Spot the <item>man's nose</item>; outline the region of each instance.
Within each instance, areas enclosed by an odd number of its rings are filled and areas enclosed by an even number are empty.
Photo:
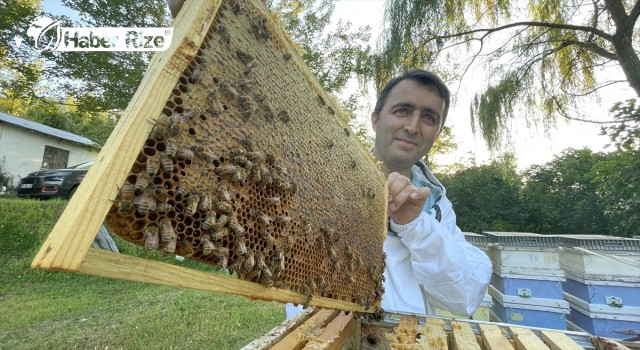
[[[404,128],[408,133],[413,134],[417,133],[419,124],[419,120],[420,118],[419,113],[414,113],[408,118],[406,118]]]

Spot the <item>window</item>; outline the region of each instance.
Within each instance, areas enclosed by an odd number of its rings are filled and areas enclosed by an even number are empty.
[[[43,157],[42,168],[49,169],[66,168],[68,160],[69,155],[69,151],[45,145],[44,155]]]

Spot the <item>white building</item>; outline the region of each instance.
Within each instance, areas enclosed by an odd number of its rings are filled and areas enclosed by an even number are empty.
[[[15,186],[21,178],[34,171],[46,169],[64,168],[95,159],[100,151],[100,145],[84,137],[75,134],[11,115],[0,112],[0,165],[7,174],[13,177],[13,183],[7,186]]]

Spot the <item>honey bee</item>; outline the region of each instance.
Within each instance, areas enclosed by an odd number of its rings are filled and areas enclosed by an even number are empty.
[[[231,155],[233,156],[244,155],[246,154],[246,150],[241,148],[234,148],[230,150]]]
[[[328,253],[331,260],[336,260],[337,258],[337,256],[334,249],[332,248],[334,247],[329,247],[328,249]]]
[[[174,168],[173,160],[168,155],[164,153],[160,153],[158,156],[159,161],[163,169],[167,172],[173,172]]]
[[[326,296],[328,293],[328,286],[325,281],[323,276],[319,276],[317,279],[317,286],[318,288],[321,292],[321,296]]]
[[[146,165],[146,171],[150,176],[154,176],[158,173],[160,165],[160,162],[158,157],[157,156],[153,156],[153,157],[148,158]]]
[[[163,114],[161,114],[158,118],[154,127],[152,130],[151,137],[157,140],[162,140],[165,138],[169,128],[170,124],[171,124],[170,117],[167,116]]]
[[[194,69],[190,77],[189,78],[189,82],[193,84],[199,82],[201,79],[203,71],[201,68],[202,67],[198,67]]]
[[[287,111],[280,111],[278,114],[278,116],[283,122],[288,123],[291,119]]]
[[[166,190],[163,188],[159,186],[155,186],[154,188],[153,186],[152,192],[154,199],[161,203],[165,203],[168,199],[168,195]]]
[[[220,240],[228,236],[229,234],[230,233],[228,229],[223,227],[213,233],[211,236],[213,240]]]
[[[170,118],[171,122],[168,128],[167,132],[167,136],[172,137],[177,135],[181,132],[184,122],[184,120],[182,116],[176,113],[174,113],[174,115]]]
[[[231,182],[235,184],[240,183],[244,183],[246,180],[247,176],[245,168],[237,167],[235,172],[232,177]]]
[[[288,52],[287,52],[283,54],[283,58],[288,61],[292,58],[292,55]]]
[[[178,254],[185,257],[192,257],[195,252],[192,244],[189,240],[183,239],[182,239],[178,242],[177,247],[177,254]]]
[[[249,257],[247,248],[244,237],[240,236],[238,236],[235,241],[235,250],[236,254],[246,256],[247,262],[250,260],[252,261],[252,266],[253,264],[253,255],[252,253]]]
[[[183,148],[184,149],[179,149],[176,154],[176,157],[180,159],[189,159],[189,160],[193,159],[194,155],[194,153],[193,151],[189,149]]]
[[[228,191],[227,190],[226,186],[222,185],[221,184],[218,188],[218,198],[223,201],[228,202],[232,201],[231,200],[231,197]]]
[[[149,190],[145,190],[141,195],[135,198],[133,202],[137,207],[137,211],[141,214],[145,214],[150,211],[154,211],[156,207],[156,202]]]
[[[227,224],[229,220],[229,216],[222,214],[213,225],[213,229],[214,231],[218,231],[222,229],[222,227],[226,225]]]
[[[188,180],[184,179],[186,180],[181,181],[179,186],[177,190],[177,195],[183,197],[190,192],[191,188],[191,184]]]
[[[244,151],[242,154],[246,153],[246,151],[250,151],[249,152],[253,151],[254,147],[253,140],[250,135],[246,135],[243,137],[238,139],[238,142],[242,144],[245,148],[247,150],[244,150],[240,148],[239,150]]]
[[[251,89],[252,87],[252,82],[248,79],[243,79],[239,81],[238,85],[241,90],[245,90],[246,91]]]
[[[239,15],[243,13],[244,11],[243,7],[240,4],[237,0],[232,0],[230,1],[232,9],[234,13],[234,14]]]
[[[207,214],[207,215],[205,219],[202,224],[202,229],[205,230],[209,230],[215,224],[217,219],[215,211],[210,210]]]
[[[222,82],[220,85],[221,89],[227,94],[234,98],[235,99],[237,99],[239,96],[240,95],[235,88],[233,88],[230,84],[226,82]]]
[[[228,165],[223,165],[216,168],[214,171],[215,174],[220,176],[227,175],[235,174],[238,167],[234,165],[230,164],[226,164]]]
[[[215,247],[214,243],[211,240],[209,235],[207,234],[206,234],[202,236],[202,251],[204,256],[208,256],[212,254]]]
[[[255,268],[259,270],[265,269],[267,267],[265,261],[263,253],[259,251],[256,251],[255,254]]]
[[[231,42],[231,34],[228,32],[226,32],[222,34],[222,38],[223,40],[226,44],[230,44]]]
[[[333,107],[329,106],[327,108],[328,112],[332,115],[335,115],[335,109],[334,111]]]
[[[133,201],[135,194],[135,186],[129,182],[125,182],[121,188],[120,189],[120,196],[121,200],[130,202]]]
[[[205,160],[205,161],[210,162],[211,162],[217,158],[214,154],[209,151],[206,147],[200,146],[193,146],[192,149],[194,153],[195,156]]]
[[[276,222],[279,223],[286,225],[291,224],[292,220],[292,218],[288,216],[276,216],[275,219]]]
[[[265,160],[265,155],[263,152],[259,151],[251,151],[246,153],[246,157],[250,160],[254,162],[264,162]]]
[[[237,155],[232,158],[232,162],[236,164],[241,166],[245,166],[246,165],[248,160],[246,156],[242,155]]]
[[[250,63],[250,62],[254,60],[254,57],[250,54],[240,49],[239,48],[236,52],[236,55],[245,65]]]
[[[238,256],[233,262],[232,264],[228,265],[228,269],[230,273],[236,272],[235,273],[237,274],[242,273],[244,262],[245,264],[245,258],[242,256]]]
[[[262,182],[271,185],[273,182],[273,177],[270,172],[268,168],[264,166],[259,166],[260,175],[261,179]]]
[[[286,193],[295,193],[297,189],[297,187],[294,183],[290,182],[286,181],[288,182],[282,182],[282,184],[278,187]]]
[[[350,132],[348,127],[343,128],[344,131],[346,136],[350,136]]]
[[[192,109],[187,113],[183,116],[183,120],[194,120],[201,112],[199,108],[196,107]]]
[[[266,204],[270,206],[276,206],[281,204],[281,199],[279,196],[275,196],[270,198],[269,197],[266,201]]]
[[[264,230],[262,230],[259,234],[259,235],[262,239],[266,241],[269,246],[272,246],[276,244],[276,241],[268,231]]]
[[[200,201],[198,204],[198,210],[202,212],[205,212],[209,211],[212,207],[212,196],[211,191],[206,190],[208,191],[204,191],[201,195]]]
[[[227,267],[228,262],[229,252],[228,248],[224,247],[216,247],[213,252],[213,253],[218,259],[217,266],[221,269],[226,269]]]
[[[187,199],[187,203],[185,209],[185,214],[188,216],[193,216],[197,209],[199,201],[200,201],[200,197],[195,191],[191,191],[188,198]]]
[[[282,271],[283,271],[285,267],[284,262],[284,253],[278,249],[276,249],[272,258],[272,269],[274,276],[279,276]]]
[[[358,267],[361,268],[362,268],[364,264],[361,258],[362,257],[357,256],[359,257],[356,257],[356,262]]]
[[[208,95],[209,97],[210,106],[209,111],[215,116],[219,115],[222,112],[221,108],[221,104],[219,101],[215,92],[213,92]]]
[[[255,210],[254,213],[259,223],[266,226],[270,225],[272,219],[262,211],[260,210]]]
[[[156,206],[156,211],[160,213],[166,213],[172,210],[173,208],[173,206],[171,204],[167,203],[158,203]]]
[[[240,224],[234,214],[229,217],[229,227],[232,232],[238,236],[240,236],[244,235],[245,231],[244,227]]]
[[[145,241],[145,248],[148,250],[153,250],[158,249],[159,245],[159,228],[155,225],[150,225],[148,226],[147,226],[144,233]]]
[[[309,276],[306,281],[305,284],[310,288],[312,295],[317,289],[317,287],[312,277]]]
[[[176,143],[172,141],[167,141],[166,143],[166,147],[165,152],[167,156],[171,158],[175,156],[176,153],[178,148]]]
[[[347,276],[349,283],[354,284],[356,283],[356,280],[352,274],[348,274]]]
[[[224,213],[228,213],[232,211],[233,210],[233,206],[229,202],[221,201],[216,201],[216,206],[217,210]]]
[[[274,282],[274,277],[272,273],[268,267],[266,267],[259,271],[261,272],[258,282],[259,283],[269,287],[273,286],[275,281]]]
[[[249,168],[249,173],[248,177],[251,182],[253,183],[257,183],[261,182],[262,179],[259,166],[256,164],[252,164]]]
[[[171,222],[168,218],[160,219],[161,229],[160,231],[161,235],[161,239],[164,245],[163,248],[163,253],[168,254],[172,254],[175,252],[177,241],[177,235],[176,235]]]
[[[252,73],[254,66],[252,61],[249,65],[248,63],[243,72],[244,75],[247,76]]]
[[[148,173],[144,172],[141,172],[137,174],[137,177],[136,182],[134,186],[134,187],[136,191],[142,191],[146,189],[149,185],[151,178]]]
[[[118,213],[122,215],[125,215],[130,214],[134,207],[133,202],[131,201],[118,200],[114,202],[116,203],[115,204],[118,209]]]
[[[356,160],[351,160],[351,169],[356,169],[357,165],[357,164]]]

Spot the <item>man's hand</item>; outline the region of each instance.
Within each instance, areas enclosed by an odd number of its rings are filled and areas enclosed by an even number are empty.
[[[389,194],[389,217],[394,220],[397,224],[406,224],[416,219],[420,214],[426,201],[430,194],[430,188],[416,188],[407,177],[395,172],[389,174],[388,178]]]

